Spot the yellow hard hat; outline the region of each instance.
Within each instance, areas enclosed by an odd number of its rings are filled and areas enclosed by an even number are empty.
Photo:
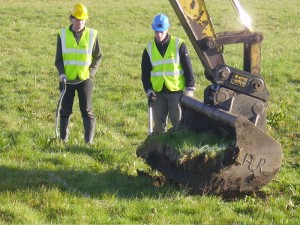
[[[87,20],[88,18],[88,13],[87,9],[84,5],[80,3],[76,3],[72,8],[71,11],[71,15],[80,20]]]

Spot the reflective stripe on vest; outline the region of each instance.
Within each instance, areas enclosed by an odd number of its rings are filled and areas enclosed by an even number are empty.
[[[167,50],[164,57],[161,56],[154,41],[149,43],[147,47],[147,51],[152,65],[151,77],[151,81],[153,90],[158,92],[162,90],[164,84],[170,91],[176,91],[183,90],[185,85],[185,79],[183,75],[183,71],[180,62],[179,50],[182,40],[176,37],[171,37]]]
[[[62,48],[62,52],[64,64],[65,73],[67,77],[67,80],[75,80],[78,76],[80,80],[85,80],[89,78],[89,67],[92,61],[92,51],[95,40],[98,31],[92,29],[86,28],[83,32],[82,36],[78,44],[77,44],[73,34],[68,28],[63,28],[60,33]]]

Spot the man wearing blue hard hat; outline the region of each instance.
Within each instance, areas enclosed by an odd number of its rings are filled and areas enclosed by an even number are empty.
[[[154,17],[152,24],[152,28],[155,34],[155,38],[147,45],[143,53],[141,65],[143,87],[147,95],[149,101],[152,101],[154,126],[153,131],[154,134],[167,132],[167,121],[169,116],[173,127],[175,128],[179,125],[182,114],[179,99],[182,94],[193,97],[193,93],[195,89],[195,81],[191,61],[186,46],[181,38],[171,36],[168,32],[170,26],[169,19],[165,14],[159,14]]]

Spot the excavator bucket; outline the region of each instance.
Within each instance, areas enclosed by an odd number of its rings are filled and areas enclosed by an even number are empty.
[[[194,192],[198,193],[231,195],[229,194],[246,193],[256,191],[270,182],[279,170],[281,165],[282,155],[280,144],[262,130],[247,119],[243,117],[232,114],[217,108],[209,106],[193,98],[186,96],[182,96],[181,101],[183,112],[183,116],[180,127],[194,131],[196,133],[206,133],[215,134],[219,137],[228,137],[234,139],[234,145],[222,150],[223,154],[222,159],[218,160],[218,156],[213,159],[204,159],[203,155],[181,162],[181,156],[173,149],[167,145],[162,146],[156,143],[146,142],[147,145],[137,151],[137,155],[145,159],[151,168],[159,171],[171,180],[190,189]]]

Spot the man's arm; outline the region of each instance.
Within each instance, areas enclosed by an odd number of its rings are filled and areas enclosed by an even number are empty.
[[[186,46],[183,41],[182,43],[179,50],[180,57],[180,61],[183,69],[184,70],[185,84],[187,88],[194,88],[195,86],[195,80],[193,72],[193,70],[190,57]]]
[[[64,67],[63,59],[62,54],[61,39],[58,33],[57,37],[56,52],[55,65],[57,69],[58,73],[58,75],[65,74]]]
[[[91,77],[93,78],[95,75],[98,69],[102,58],[102,54],[100,46],[99,38],[97,34],[93,48],[92,55],[92,62],[89,68],[90,76]]]
[[[145,49],[143,53],[141,65],[142,74],[142,78],[141,78],[144,90],[145,90],[145,92],[150,89],[152,89],[152,85],[150,80],[151,74],[152,66],[147,50]]]

